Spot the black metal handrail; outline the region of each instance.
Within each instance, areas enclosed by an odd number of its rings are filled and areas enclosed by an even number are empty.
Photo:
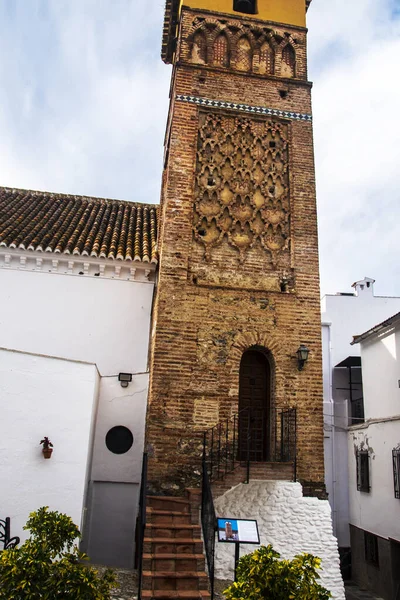
[[[135,565],[138,570],[138,599],[141,600],[142,585],[143,555],[144,536],[146,523],[146,502],[147,480],[147,470],[148,456],[145,452],[143,456],[141,482],[139,504],[139,509],[136,527],[136,544]]]
[[[246,466],[247,475],[246,482],[248,483],[250,476],[250,466],[252,462],[292,462],[294,467],[294,480],[296,480],[296,437],[297,433],[296,408],[275,409],[268,412],[249,408],[245,408],[230,418],[222,421],[205,431],[203,435],[203,459],[206,465],[210,482],[223,479],[227,473],[234,471],[239,466]]]
[[[3,549],[5,550],[14,548],[20,543],[20,539],[18,536],[12,537],[10,532],[11,526],[11,521],[10,517],[6,517],[4,520],[0,519],[0,543],[3,543]]]
[[[217,520],[213,500],[211,486],[205,457],[203,455],[202,468],[202,491],[201,514],[202,529],[208,568],[210,587],[211,600],[213,600],[214,594],[214,575],[215,553],[215,534],[217,526]]]

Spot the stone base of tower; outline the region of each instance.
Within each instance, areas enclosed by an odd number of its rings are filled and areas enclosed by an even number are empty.
[[[345,600],[344,585],[341,576],[337,541],[332,532],[331,510],[328,501],[310,497],[303,497],[302,484],[284,481],[250,481],[250,484],[240,484],[215,500],[215,509],[218,516],[257,519],[261,544],[265,545],[272,544],[273,548],[281,554],[282,558],[292,559],[295,555],[306,552],[322,558],[321,578],[319,583],[331,591],[334,600]],[[234,554],[232,545],[216,543],[216,578],[233,581]],[[255,550],[256,546],[243,544],[241,548],[241,554],[246,554]]]

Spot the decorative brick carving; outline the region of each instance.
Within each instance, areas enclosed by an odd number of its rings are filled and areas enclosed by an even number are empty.
[[[296,50],[298,46],[290,33],[277,31],[256,25],[249,25],[233,20],[226,21],[211,17],[207,18],[196,17],[193,22],[191,30],[188,36],[189,48],[188,60],[192,63],[228,68],[239,71],[257,73],[263,75],[279,75],[286,78],[296,77]]]
[[[201,112],[198,143],[193,230],[195,240],[204,246],[206,259],[210,260],[213,248],[221,244],[225,237],[231,247],[237,249],[240,262],[245,261],[247,249],[258,245],[271,255],[272,265],[277,266],[281,254],[289,254],[289,197],[288,174],[288,125],[277,120],[261,120],[209,112]]]

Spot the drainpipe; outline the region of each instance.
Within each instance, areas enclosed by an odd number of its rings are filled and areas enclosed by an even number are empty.
[[[331,428],[331,455],[332,477],[332,488],[330,501],[332,510],[333,532],[336,538],[337,534],[337,522],[336,499],[336,454],[335,425],[335,407],[333,395],[332,347],[331,340],[331,323],[326,323],[328,331],[328,366],[329,383],[328,387],[329,401],[329,424]]]

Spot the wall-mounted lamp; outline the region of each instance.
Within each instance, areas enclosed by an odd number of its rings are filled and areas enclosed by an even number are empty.
[[[132,380],[132,374],[130,373],[119,373],[118,378],[121,384],[121,387],[126,388]]]
[[[309,353],[309,349],[303,344],[301,344],[298,349],[297,351],[298,367],[299,372],[303,369],[304,365],[308,359]]]

